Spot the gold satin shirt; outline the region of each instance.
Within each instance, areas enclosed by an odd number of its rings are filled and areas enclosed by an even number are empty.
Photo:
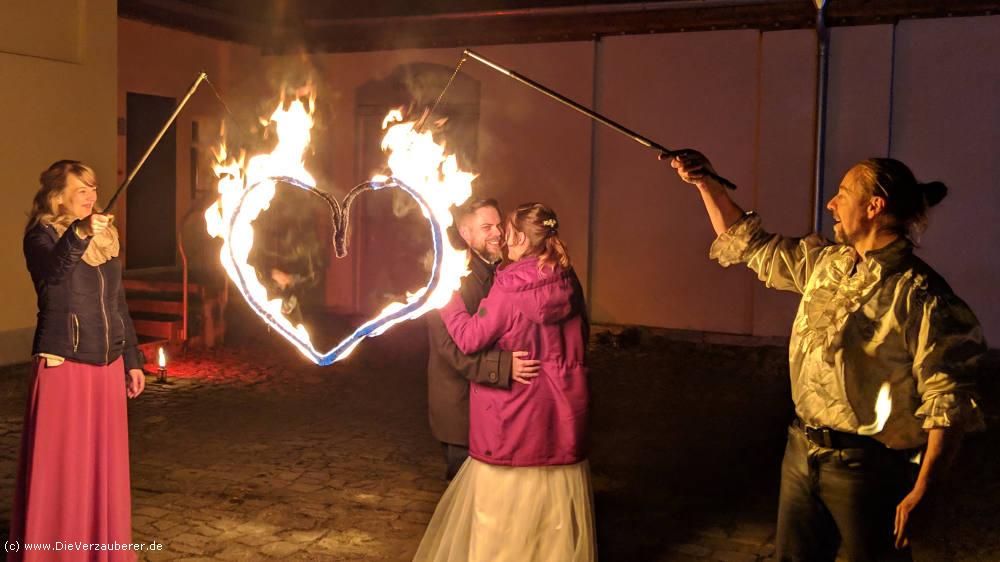
[[[768,287],[802,294],[789,343],[791,390],[796,412],[806,423],[852,433],[875,421],[875,403],[882,383],[889,382],[892,410],[882,431],[873,436],[894,450],[922,446],[927,440],[925,429],[948,427],[971,431],[983,428],[983,417],[976,403],[975,377],[986,347],[978,321],[967,305],[954,294],[946,282],[913,252],[913,243],[903,238],[879,250],[867,252],[863,260],[851,246],[834,244],[814,234],[799,240],[765,232],[756,213],[748,213],[713,242],[709,255],[724,267],[745,262]]]

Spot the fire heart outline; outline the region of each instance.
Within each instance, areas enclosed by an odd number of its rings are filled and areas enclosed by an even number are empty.
[[[326,366],[345,357],[365,338],[378,336],[396,323],[405,319],[426,305],[440,281],[445,237],[444,229],[419,192],[397,178],[389,177],[380,181],[373,180],[365,182],[354,188],[345,199],[343,207],[331,196],[313,185],[289,176],[271,176],[249,186],[240,197],[228,225],[227,240],[240,225],[248,227],[263,209],[252,215],[243,212],[244,203],[252,192],[264,185],[284,184],[307,191],[324,199],[331,207],[335,247],[338,258],[345,256],[350,203],[356,195],[364,191],[399,187],[416,201],[429,224],[432,237],[434,256],[431,273],[425,286],[414,294],[416,298],[396,306],[387,307],[379,315],[361,325],[329,351],[324,353],[316,350],[307,332],[290,330],[282,323],[277,321],[267,309],[255,299],[248,287],[248,276],[255,275],[253,267],[237,259],[233,245],[229,245],[229,251],[225,253],[234,268],[226,270],[235,272],[234,282],[253,311],[317,365]]]

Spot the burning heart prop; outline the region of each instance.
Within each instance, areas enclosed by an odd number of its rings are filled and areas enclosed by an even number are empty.
[[[446,244],[446,229],[452,224],[451,207],[463,203],[471,194],[471,183],[475,175],[460,170],[454,155],[446,155],[442,146],[435,143],[431,133],[417,131],[413,122],[403,123],[400,111],[390,112],[382,126],[388,129],[382,143],[393,176],[376,177],[352,189],[342,203],[316,187],[316,182],[304,168],[302,155],[309,146],[312,116],[297,99],[286,111],[280,104],[269,120],[277,126],[278,143],[271,153],[254,156],[246,165],[236,161],[225,162],[225,145],[221,147],[216,172],[219,177],[219,200],[205,212],[206,224],[210,234],[223,240],[220,259],[229,277],[254,311],[278,333],[287,339],[312,361],[320,365],[328,365],[347,356],[364,338],[380,335],[397,323],[417,317],[448,302],[468,269],[466,252]],[[329,351],[317,351],[303,325],[295,325],[281,312],[282,300],[269,298],[248,260],[254,237],[252,222],[271,204],[278,183],[305,190],[325,200],[330,208],[337,257],[346,255],[350,205],[354,198],[365,191],[395,188],[403,190],[416,201],[430,227],[434,254],[431,273],[425,286],[408,296],[406,302],[393,302]]]
[[[338,257],[345,257],[350,204],[356,196],[365,191],[396,187],[401,189],[414,198],[429,221],[433,245],[434,259],[430,276],[424,288],[413,294],[408,303],[388,307],[375,317],[364,324],[326,353],[318,352],[311,342],[308,333],[301,329],[289,329],[286,322],[280,322],[269,308],[258,302],[259,292],[255,290],[256,276],[252,267],[238,259],[233,245],[229,245],[228,257],[232,268],[238,275],[234,281],[252,309],[308,357],[319,365],[328,365],[347,355],[366,337],[379,335],[398,322],[408,319],[425,305],[439,283],[443,253],[444,228],[429,211],[428,204],[419,193],[395,177],[381,181],[364,182],[350,191],[342,207],[333,197],[311,185],[290,177],[270,177],[249,187],[237,205],[229,226],[230,231],[251,228],[251,224],[263,209],[250,205],[244,206],[244,202],[251,198],[254,191],[264,185],[282,183],[305,190],[324,199],[330,206],[333,225],[335,249]]]

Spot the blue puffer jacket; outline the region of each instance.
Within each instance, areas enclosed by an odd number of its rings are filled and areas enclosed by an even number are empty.
[[[27,265],[37,294],[38,314],[32,354],[47,353],[70,360],[95,365],[107,365],[124,355],[125,369],[142,368],[143,359],[125,300],[120,259],[116,257],[99,266],[90,266],[81,259],[90,242],[90,238],[82,239],[76,236],[74,227],[78,220],[60,237],[52,226],[37,224],[25,234],[23,247]]]

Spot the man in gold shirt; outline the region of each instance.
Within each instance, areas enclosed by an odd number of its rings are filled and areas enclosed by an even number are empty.
[[[766,233],[757,214],[742,211],[708,172],[715,173],[706,157],[694,151],[686,151],[670,161],[682,179],[697,186],[717,236],[709,255],[723,266],[745,262],[769,288],[798,292],[802,297],[791,333],[789,355],[792,395],[798,419],[791,425],[782,468],[776,547],[778,560],[833,561],[840,547],[850,561],[909,559],[908,538],[912,513],[939,484],[965,432],[981,429],[984,421],[975,400],[975,375],[986,347],[977,318],[932,268],[913,254],[913,237],[925,227],[927,209],[941,201],[948,191],[941,182],[919,183],[905,164],[893,159],[870,159],[851,167],[827,206],[835,220],[836,244],[814,235],[799,239]],[[875,415],[880,392],[892,401],[887,417]],[[913,480],[910,462],[919,462],[919,474]]]

